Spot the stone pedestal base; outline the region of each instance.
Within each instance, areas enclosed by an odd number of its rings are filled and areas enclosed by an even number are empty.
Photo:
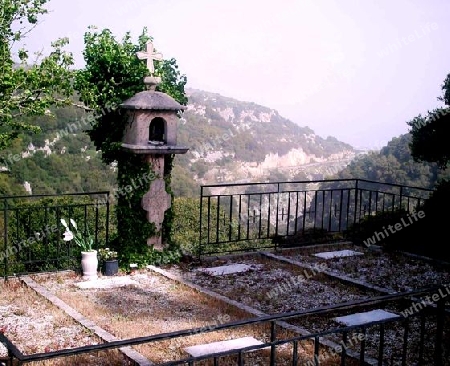
[[[149,238],[147,241],[147,245],[149,246],[153,246],[154,249],[158,251],[163,251],[166,247],[167,245],[162,243],[162,239],[161,236],[156,236]]]
[[[164,170],[164,156],[161,155],[157,156],[150,156],[146,157],[148,162],[152,167],[157,178],[152,181],[148,192],[144,196],[142,200],[142,207],[147,213],[147,220],[155,225],[155,229],[158,234],[147,239],[147,245],[159,251],[163,251],[166,245],[162,243],[161,231],[165,213],[171,206],[171,196],[166,192],[165,183],[163,178]]]

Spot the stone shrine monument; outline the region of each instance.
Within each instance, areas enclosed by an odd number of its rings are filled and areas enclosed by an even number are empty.
[[[148,41],[146,52],[138,52],[137,57],[142,60],[146,58],[149,75],[143,79],[148,90],[138,93],[121,104],[120,108],[125,110],[127,123],[124,132],[122,147],[125,151],[145,157],[147,163],[151,165],[156,177],[150,184],[149,190],[144,196],[141,203],[143,208],[147,213],[147,220],[156,226],[156,235],[147,239],[147,244],[158,250],[164,250],[164,245],[161,230],[165,211],[171,207],[171,196],[166,191],[164,176],[164,163],[166,154],[185,154],[189,149],[185,147],[177,146],[177,133],[178,113],[186,108],[168,95],[155,90],[161,79],[154,76],[154,60],[161,60],[163,55],[154,52],[153,44]]]

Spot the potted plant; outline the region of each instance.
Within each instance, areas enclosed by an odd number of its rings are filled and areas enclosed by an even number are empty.
[[[74,240],[76,244],[80,247],[81,251],[81,263],[83,274],[83,280],[92,280],[98,278],[97,273],[98,264],[97,251],[93,249],[94,240],[92,236],[90,235],[88,227],[86,225],[86,232],[84,233],[78,230],[76,222],[72,219],[69,220],[72,227],[73,227],[73,232],[69,227],[65,219],[60,220],[65,229],[63,241],[69,241]]]
[[[100,248],[98,252],[99,252],[99,257],[102,263],[103,274],[107,276],[112,276],[118,273],[119,266],[118,263],[118,253],[115,251],[109,249],[111,248]]]

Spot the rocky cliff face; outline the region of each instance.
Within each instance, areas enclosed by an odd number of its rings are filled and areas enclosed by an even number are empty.
[[[195,90],[188,90],[189,103],[181,121],[179,139],[181,144],[190,147],[190,151],[184,156],[177,157],[179,163],[194,174],[194,179],[201,184],[243,181],[263,181],[281,179],[312,179],[314,174],[331,175],[337,172],[340,166],[344,167],[356,154],[351,146],[331,137],[325,139],[317,135],[308,127],[302,127],[284,118],[275,110],[252,103],[239,101],[216,94]]]

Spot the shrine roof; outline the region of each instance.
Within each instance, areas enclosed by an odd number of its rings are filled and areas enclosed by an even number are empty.
[[[157,110],[162,110],[177,111],[186,109],[186,107],[180,104],[174,99],[168,95],[164,93],[156,91],[150,90],[146,90],[148,91],[143,91],[136,94],[132,97],[123,102],[120,107],[124,109],[134,109]]]

